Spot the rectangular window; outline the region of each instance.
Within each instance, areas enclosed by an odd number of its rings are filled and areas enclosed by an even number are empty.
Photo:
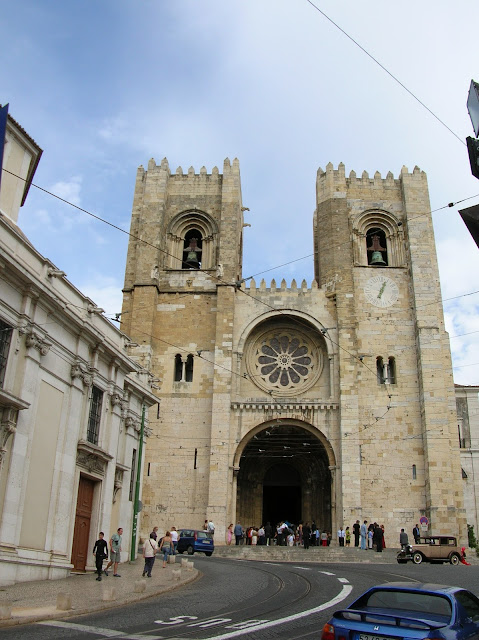
[[[98,444],[102,405],[103,396],[103,392],[93,385],[92,391],[87,433],[87,440],[93,444]]]
[[[0,388],[3,388],[7,363],[8,356],[13,328],[1,320],[0,321]]]
[[[129,497],[129,501],[133,501],[135,490],[136,468],[136,456],[137,452],[134,448],[132,454],[131,471],[130,480]]]

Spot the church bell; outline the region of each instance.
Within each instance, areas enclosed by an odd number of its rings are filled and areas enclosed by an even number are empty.
[[[375,251],[372,253],[370,265],[375,265],[386,266],[386,262],[383,260],[382,253],[379,251]]]

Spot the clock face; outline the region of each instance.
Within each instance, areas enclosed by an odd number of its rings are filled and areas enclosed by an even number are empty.
[[[390,306],[396,302],[399,296],[399,290],[397,285],[391,278],[380,275],[369,278],[365,285],[364,290],[366,298],[370,303],[378,307],[384,308]]]

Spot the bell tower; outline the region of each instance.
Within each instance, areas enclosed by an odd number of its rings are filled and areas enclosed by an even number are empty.
[[[147,169],[139,166],[136,179],[124,288],[121,329],[132,339],[131,354],[153,372],[158,381],[161,404],[150,413],[149,422],[152,432],[146,453],[143,498],[144,507],[142,529],[155,525],[166,527],[179,522],[202,527],[205,517],[222,519],[226,503],[225,482],[215,480],[216,475],[225,476],[226,456],[217,456],[213,465],[210,460],[225,428],[224,416],[229,414],[232,361],[232,333],[237,285],[242,276],[243,219],[239,162],[225,159],[222,175],[215,166],[209,175],[203,166],[198,175],[192,167],[184,174],[180,166],[173,175],[165,158],[158,166],[152,158]]]
[[[396,180],[390,172],[384,179],[377,171],[372,179],[365,171],[359,178],[353,170],[347,178],[343,163],[336,170],[329,163],[324,171],[319,169],[317,179],[317,206],[314,219],[315,255],[315,276],[320,287],[325,287],[336,305],[338,330],[342,509],[344,522],[375,518],[400,523],[419,521],[421,515],[429,519],[429,531],[435,534],[457,532],[464,540],[466,535],[456,423],[454,387],[448,337],[445,331],[438,269],[426,174],[417,167],[411,173],[404,167]]]

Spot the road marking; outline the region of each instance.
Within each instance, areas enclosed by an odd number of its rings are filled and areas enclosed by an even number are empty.
[[[294,568],[303,570],[307,571],[310,571],[311,569],[310,567],[306,567],[296,566],[297,567],[292,567]]]
[[[161,640],[162,636],[154,636],[148,635],[148,636],[136,634],[130,634],[119,631],[97,627],[53,620],[39,621],[37,624],[68,629],[74,631],[78,631],[108,637],[122,638],[124,640]]]
[[[325,575],[334,576],[335,574],[331,572],[325,571],[321,571],[318,573],[321,573]]]
[[[349,582],[349,580],[345,578],[338,578],[338,580],[339,582],[348,584]]]
[[[317,607],[288,616],[287,617],[249,627],[245,629],[210,637],[203,640],[225,640],[269,628],[290,622],[315,614],[333,606],[344,600],[351,592],[353,587],[350,585],[344,585],[340,593],[333,599]]]

